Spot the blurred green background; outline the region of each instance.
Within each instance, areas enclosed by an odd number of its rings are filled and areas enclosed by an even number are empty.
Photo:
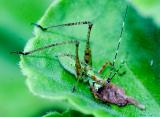
[[[37,97],[30,93],[26,85],[25,84],[25,78],[22,74],[19,68],[18,64],[19,60],[19,56],[12,55],[8,52],[15,50],[23,50],[24,47],[27,41],[32,35],[32,31],[33,27],[30,22],[36,22],[43,14],[52,1],[50,0],[16,0],[18,1],[10,0],[0,0],[0,117],[33,117],[38,116],[45,113],[42,112],[48,111],[51,107],[55,106],[53,105],[52,105],[47,101],[38,97]]]
[[[15,1],[11,0],[0,0],[0,117],[32,117],[39,116],[45,113],[42,113],[48,111],[52,108],[56,106],[55,105],[51,105],[49,101],[42,99],[31,94],[25,84],[25,78],[22,74],[19,68],[18,64],[19,60],[19,56],[13,55],[12,55],[8,52],[15,50],[23,50],[24,47],[27,41],[32,35],[33,26],[29,24],[33,22],[37,22],[37,21],[43,14],[52,1],[53,0],[19,0]],[[160,9],[160,4],[159,0],[134,0],[133,4],[139,11],[141,13],[145,16],[151,16],[157,25],[160,26],[160,16],[158,12]]]

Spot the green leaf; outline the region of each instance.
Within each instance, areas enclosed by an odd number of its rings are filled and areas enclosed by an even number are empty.
[[[160,70],[160,56],[159,46],[160,42],[158,39],[160,36],[160,30],[155,26],[151,20],[144,18],[137,13],[136,9],[131,6],[129,6],[128,16],[127,17],[126,28],[123,34],[123,38],[118,57],[118,62],[125,58],[126,54],[128,53],[127,65],[125,67],[127,74],[119,78],[115,78],[113,82],[123,88],[129,96],[133,97],[146,106],[146,110],[142,111],[133,106],[119,107],[112,105],[110,107],[105,104],[103,104],[94,98],[89,89],[88,84],[80,82],[78,86],[78,90],[74,93],[71,92],[73,85],[76,81],[75,77],[63,69],[55,55],[62,53],[75,53],[75,49],[74,45],[69,45],[59,46],[41,51],[27,56],[21,56],[21,67],[23,72],[27,77],[27,84],[31,92],[36,95],[53,100],[67,100],[70,108],[77,110],[86,114],[91,114],[97,117],[113,117],[117,116],[134,117],[145,117],[152,116],[156,117],[160,116],[160,95],[160,90],[158,90],[160,85],[159,80],[160,80],[158,71]],[[126,2],[119,0],[115,2],[113,0],[105,1],[107,0],[96,1],[86,0],[85,2],[81,0],[58,0],[53,2],[39,22],[43,27],[58,24],[62,24],[68,22],[85,21],[92,21],[94,25],[91,35],[91,44],[93,60],[93,68],[97,71],[106,60],[112,61],[118,41],[118,39],[126,6]],[[87,31],[87,26],[77,26],[72,27],[54,28],[45,32],[35,27],[35,37],[29,40],[25,48],[25,51],[29,51],[52,43],[64,41],[65,40],[76,39],[81,41],[79,51],[81,60],[83,60],[84,49]]]
[[[74,117],[78,115],[78,117],[93,117],[90,115],[85,115],[76,111],[70,110],[68,110],[62,113],[60,113],[56,111],[47,113],[47,114],[42,117]]]

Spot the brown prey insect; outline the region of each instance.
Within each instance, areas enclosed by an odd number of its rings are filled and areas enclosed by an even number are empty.
[[[112,63],[107,61],[100,69],[98,73],[93,71],[92,68],[92,57],[90,45],[90,35],[93,25],[91,22],[87,21],[77,22],[51,26],[47,27],[44,27],[38,24],[33,24],[36,26],[42,30],[42,31],[46,31],[50,28],[62,27],[67,26],[84,25],[88,25],[88,31],[87,36],[86,45],[84,53],[84,63],[79,60],[78,50],[79,46],[79,42],[78,40],[74,40],[66,41],[55,43],[29,51],[25,52],[19,51],[12,52],[12,53],[19,54],[25,56],[31,54],[35,52],[41,51],[48,48],[65,44],[75,44],[76,49],[75,50],[75,56],[69,54],[57,55],[58,59],[60,63],[64,69],[72,74],[76,77],[77,81],[74,86],[72,91],[74,92],[77,86],[80,79],[84,81],[86,81],[87,80],[90,87],[90,89],[93,94],[95,98],[105,103],[109,103],[114,104],[120,106],[124,106],[128,104],[132,104],[141,109],[145,109],[145,106],[139,103],[134,99],[133,98],[126,95],[123,89],[114,84],[111,83],[111,81],[116,74],[118,73],[120,68],[119,69],[115,69],[115,63],[118,53],[119,48],[121,41],[123,31],[128,9],[128,5],[127,5],[124,17],[122,24],[119,40],[114,59]],[[107,79],[105,80],[100,76],[101,72],[105,69],[107,65],[111,65],[111,70],[109,76],[105,77]]]

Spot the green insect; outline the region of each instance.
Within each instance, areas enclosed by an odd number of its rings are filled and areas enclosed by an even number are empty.
[[[11,52],[13,53],[23,55],[25,56],[45,49],[61,45],[68,44],[75,44],[75,55],[65,54],[61,55],[57,55],[59,61],[63,68],[67,71],[72,74],[76,77],[77,81],[73,87],[72,92],[74,92],[75,91],[80,80],[85,81],[83,82],[88,82],[90,89],[93,94],[95,98],[105,103],[109,103],[114,104],[120,106],[124,106],[128,104],[132,104],[141,109],[145,109],[145,106],[139,103],[134,99],[133,98],[126,95],[123,89],[122,89],[116,85],[111,83],[111,81],[114,77],[118,73],[121,66],[117,69],[115,69],[115,62],[117,58],[118,52],[120,45],[123,31],[128,9],[128,6],[127,6],[122,24],[119,40],[116,52],[114,58],[113,62],[106,61],[98,71],[98,72],[93,71],[92,64],[92,55],[90,45],[90,34],[93,26],[92,22],[86,21],[70,23],[63,24],[46,27],[44,27],[38,24],[33,24],[36,26],[42,30],[42,31],[46,31],[50,28],[59,27],[69,26],[82,25],[88,25],[88,29],[86,45],[84,53],[84,62],[81,62],[79,59],[78,48],[79,50],[79,44],[80,44],[78,40],[74,40],[66,41],[55,43],[26,52],[19,51]],[[109,76],[105,77],[105,79],[100,76],[101,72],[108,66],[112,67],[111,68]]]

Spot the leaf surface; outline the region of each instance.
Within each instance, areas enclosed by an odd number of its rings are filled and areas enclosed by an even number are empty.
[[[145,117],[152,116],[156,117],[160,116],[160,99],[158,87],[160,86],[159,79],[160,81],[158,70],[160,70],[160,61],[159,57],[160,53],[158,45],[160,44],[159,38],[160,36],[160,31],[153,23],[150,19],[146,19],[139,15],[134,7],[130,6],[129,7],[125,30],[123,34],[123,38],[118,57],[117,64],[128,54],[127,63],[125,67],[126,74],[120,78],[116,78],[112,81],[124,89],[128,95],[133,97],[146,106],[146,110],[142,111],[133,106],[119,107],[113,105],[109,106],[100,102],[94,98],[89,89],[88,83],[79,83],[76,93],[71,92],[73,85],[76,81],[75,77],[63,69],[55,55],[65,53],[75,54],[75,46],[70,44],[62,46],[59,46],[48,49],[26,56],[21,56],[21,60],[20,64],[23,72],[27,77],[27,84],[31,92],[39,96],[50,99],[68,101],[70,108],[77,110],[86,114],[91,114],[97,117],[114,117],[118,116],[133,117]],[[112,0],[93,1],[89,0],[84,1],[80,0],[57,0],[52,3],[42,18],[40,19],[39,24],[45,27],[69,22],[84,21],[92,21],[94,25],[91,34],[91,44],[93,60],[93,66],[94,70],[98,70],[105,61],[108,60],[112,61],[118,41],[118,39],[126,6],[126,2],[121,0],[116,1]],[[71,27],[65,27],[49,29],[48,31],[43,31],[35,27],[35,36],[31,39],[30,39],[25,48],[25,51],[29,51],[52,43],[70,40],[80,40],[80,46],[79,50],[80,58],[83,62],[83,57],[87,30],[87,26],[75,26]]]
[[[47,113],[47,114],[42,117],[76,117],[74,116],[78,115],[78,117],[93,117],[90,115],[85,115],[76,111],[70,110],[68,110],[62,113],[60,113],[56,111]]]

